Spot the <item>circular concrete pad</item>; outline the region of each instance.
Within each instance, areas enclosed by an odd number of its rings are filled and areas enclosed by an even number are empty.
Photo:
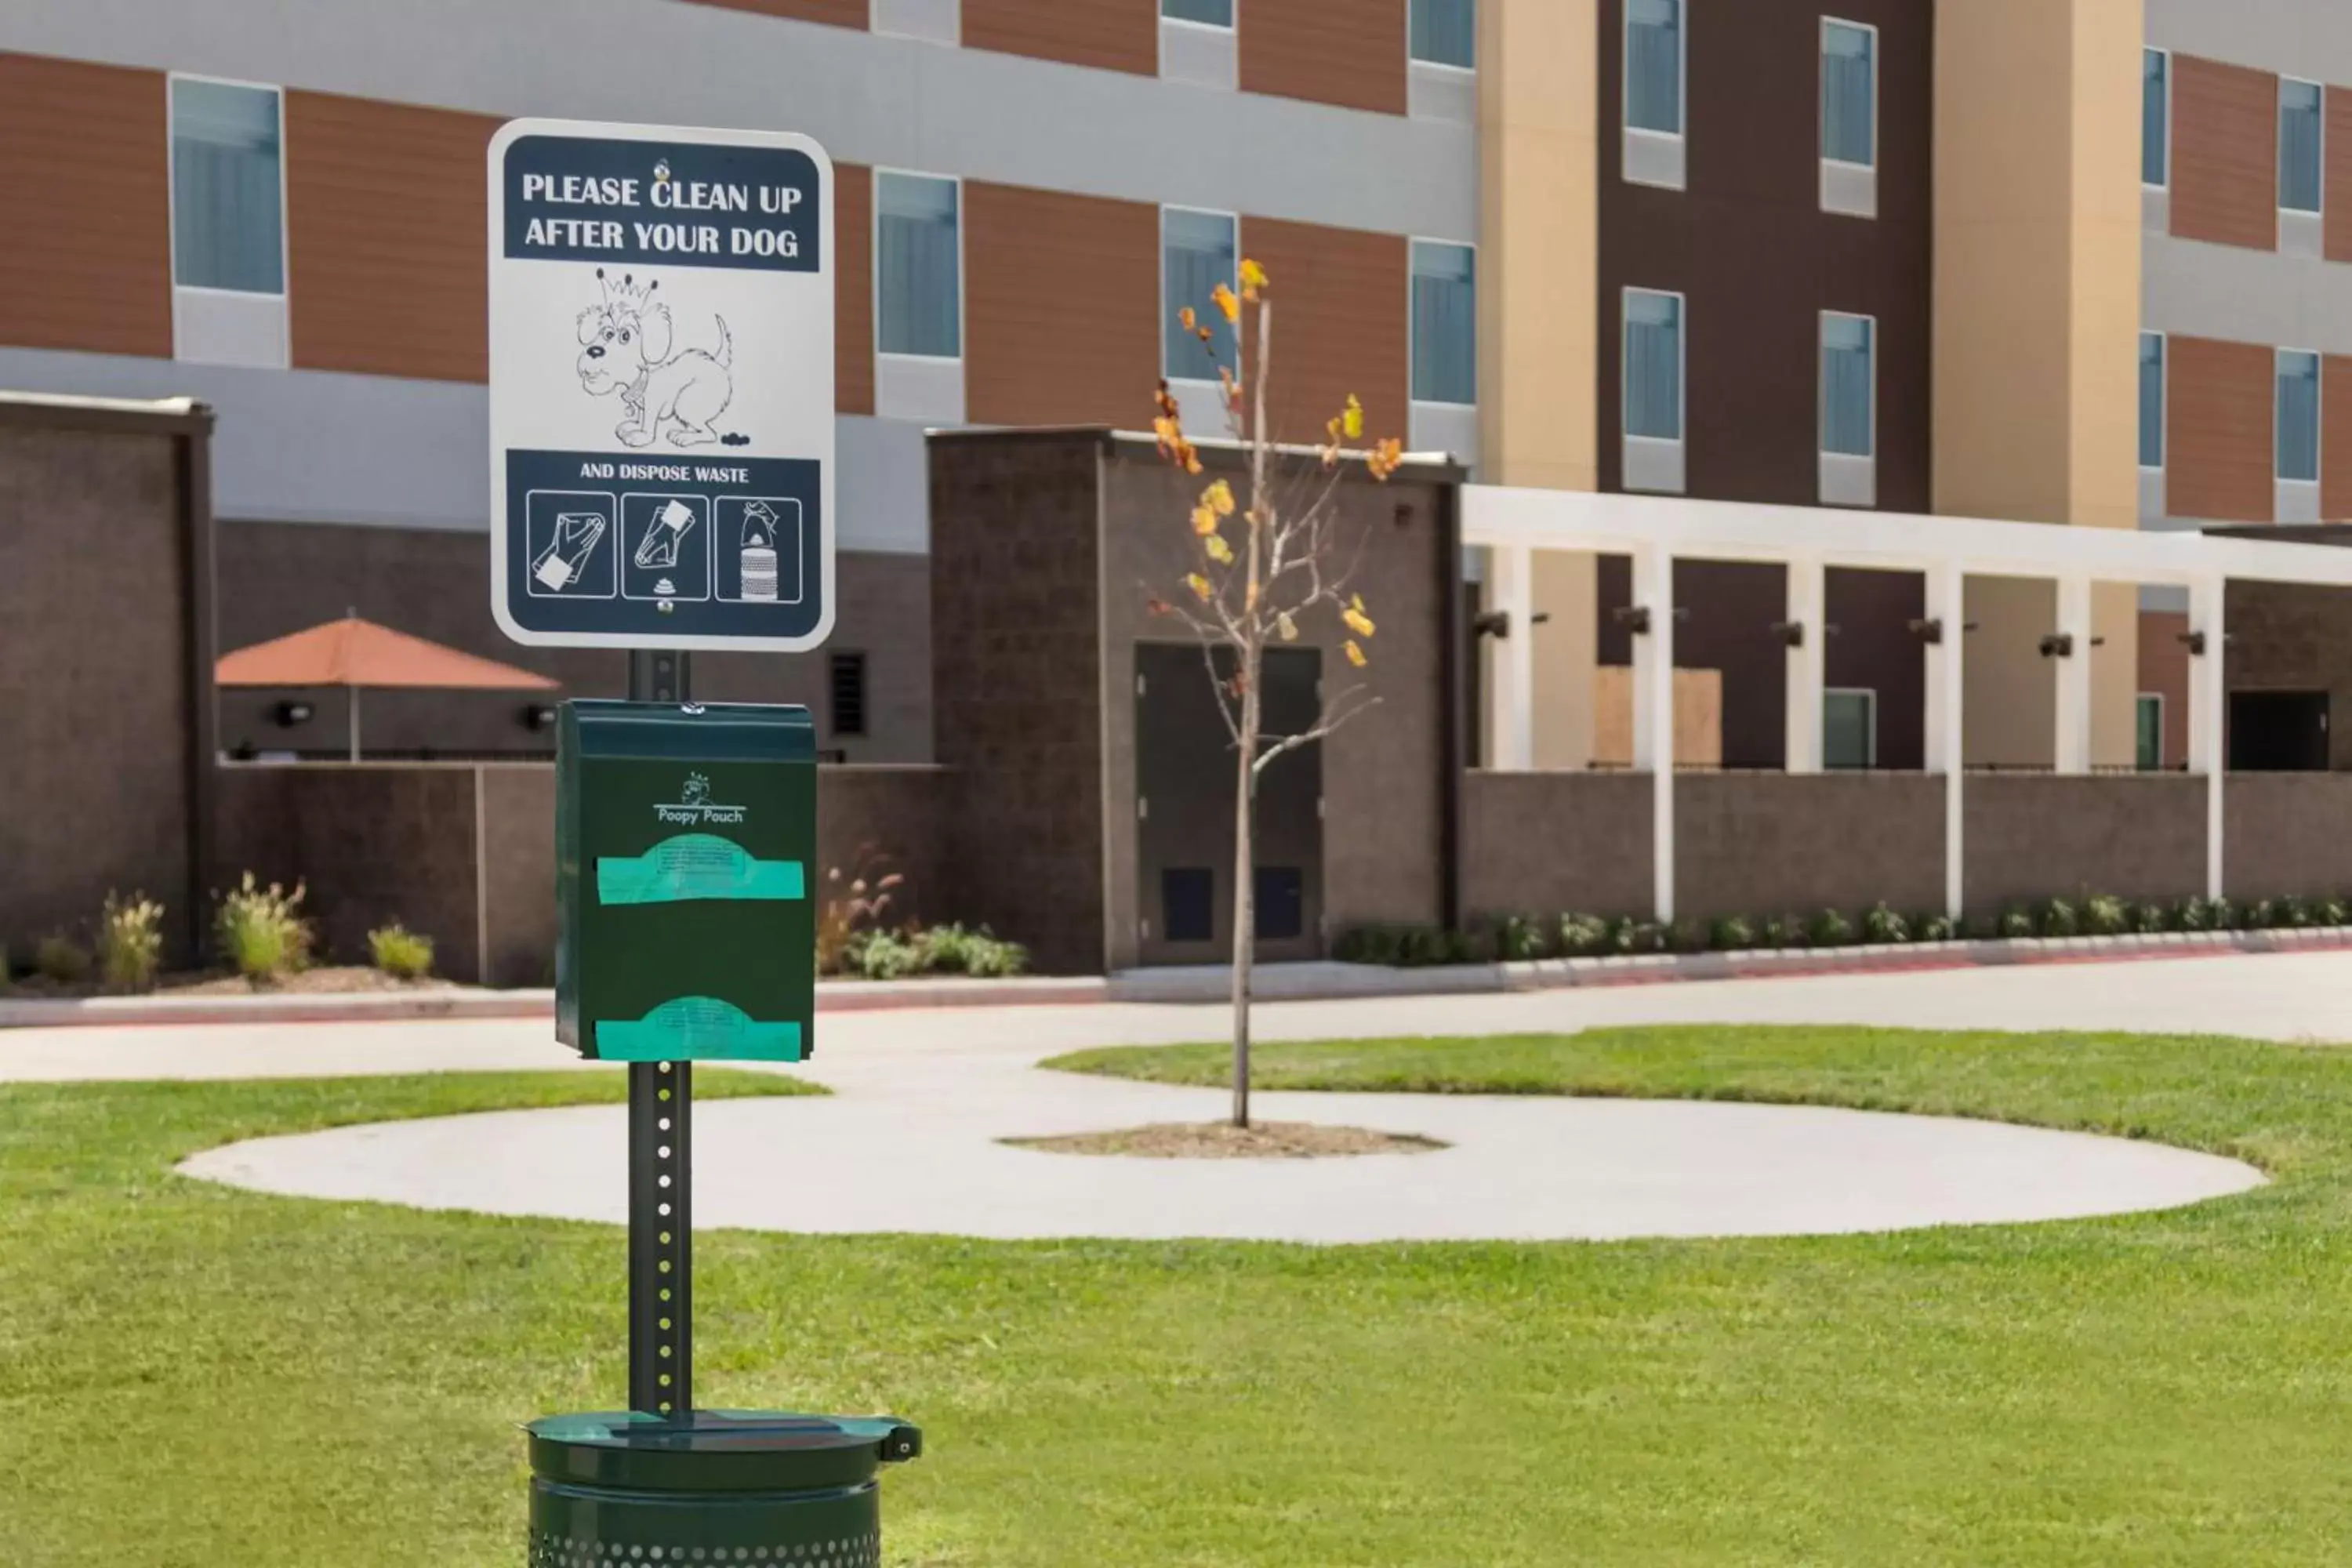
[[[1317,1243],[1777,1236],[2057,1219],[2172,1207],[2244,1191],[2265,1178],[2242,1163],[2145,1142],[1962,1120],[1738,1103],[1434,1096],[1260,1094],[1259,1115],[1425,1135],[1452,1146],[1434,1152],[1321,1161],[1090,1160],[1005,1146],[995,1140],[1215,1117],[1223,1094],[1023,1070],[979,1079],[951,1071],[885,1089],[869,1077],[835,1097],[708,1101],[697,1107],[697,1226],[819,1233],[929,1233],[993,1238],[1228,1238]],[[606,1106],[384,1123],[240,1143],[193,1157],[181,1168],[194,1175],[273,1193],[619,1223],[625,1219],[625,1109]]]

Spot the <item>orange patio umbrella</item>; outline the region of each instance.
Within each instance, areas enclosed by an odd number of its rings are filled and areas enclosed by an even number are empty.
[[[362,688],[496,690],[558,689],[560,682],[536,673],[472,655],[368,622],[352,613],[341,619],[230,652],[215,661],[215,681],[218,686],[247,688],[343,688],[349,690],[349,760],[360,761],[359,691]]]

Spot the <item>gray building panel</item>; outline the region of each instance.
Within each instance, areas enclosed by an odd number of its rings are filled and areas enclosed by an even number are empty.
[[[2324,82],[2352,85],[2352,6],[2340,0],[2146,0],[2146,37],[2147,45],[2227,63]]]
[[[846,161],[1114,198],[1201,206],[1345,227],[1469,242],[1477,239],[1477,132],[1465,123],[1377,114],[887,37],[673,0],[311,0],[291,12],[283,0],[0,0],[0,33],[11,49],[251,80],[487,113],[803,131]]]
[[[215,510],[223,518],[487,531],[489,486],[486,387],[477,384],[308,371],[257,370],[130,357],[0,347],[0,390],[130,397],[196,396],[215,407],[217,418],[213,451]],[[916,425],[845,416],[837,421],[837,542],[843,550],[918,554],[929,548],[922,431]]]
[[[2148,233],[2142,250],[2143,326],[2149,331],[2344,354],[2352,353],[2352,266]]]

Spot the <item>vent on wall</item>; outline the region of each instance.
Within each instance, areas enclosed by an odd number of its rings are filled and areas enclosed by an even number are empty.
[[[866,656],[861,652],[835,652],[830,656],[829,671],[830,731],[834,736],[863,736],[867,733],[866,695]]]

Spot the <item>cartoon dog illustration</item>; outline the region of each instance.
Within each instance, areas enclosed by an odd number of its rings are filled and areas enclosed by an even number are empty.
[[[615,430],[616,439],[632,448],[649,446],[667,425],[669,443],[681,447],[740,439],[723,437],[712,426],[732,401],[732,338],[723,319],[714,314],[719,336],[716,353],[690,347],[673,353],[674,328],[667,306],[652,301],[657,280],[639,287],[629,274],[616,283],[600,268],[597,271],[604,301],[580,312],[576,330],[582,348],[576,368],[583,388],[593,397],[619,392],[625,416]]]

